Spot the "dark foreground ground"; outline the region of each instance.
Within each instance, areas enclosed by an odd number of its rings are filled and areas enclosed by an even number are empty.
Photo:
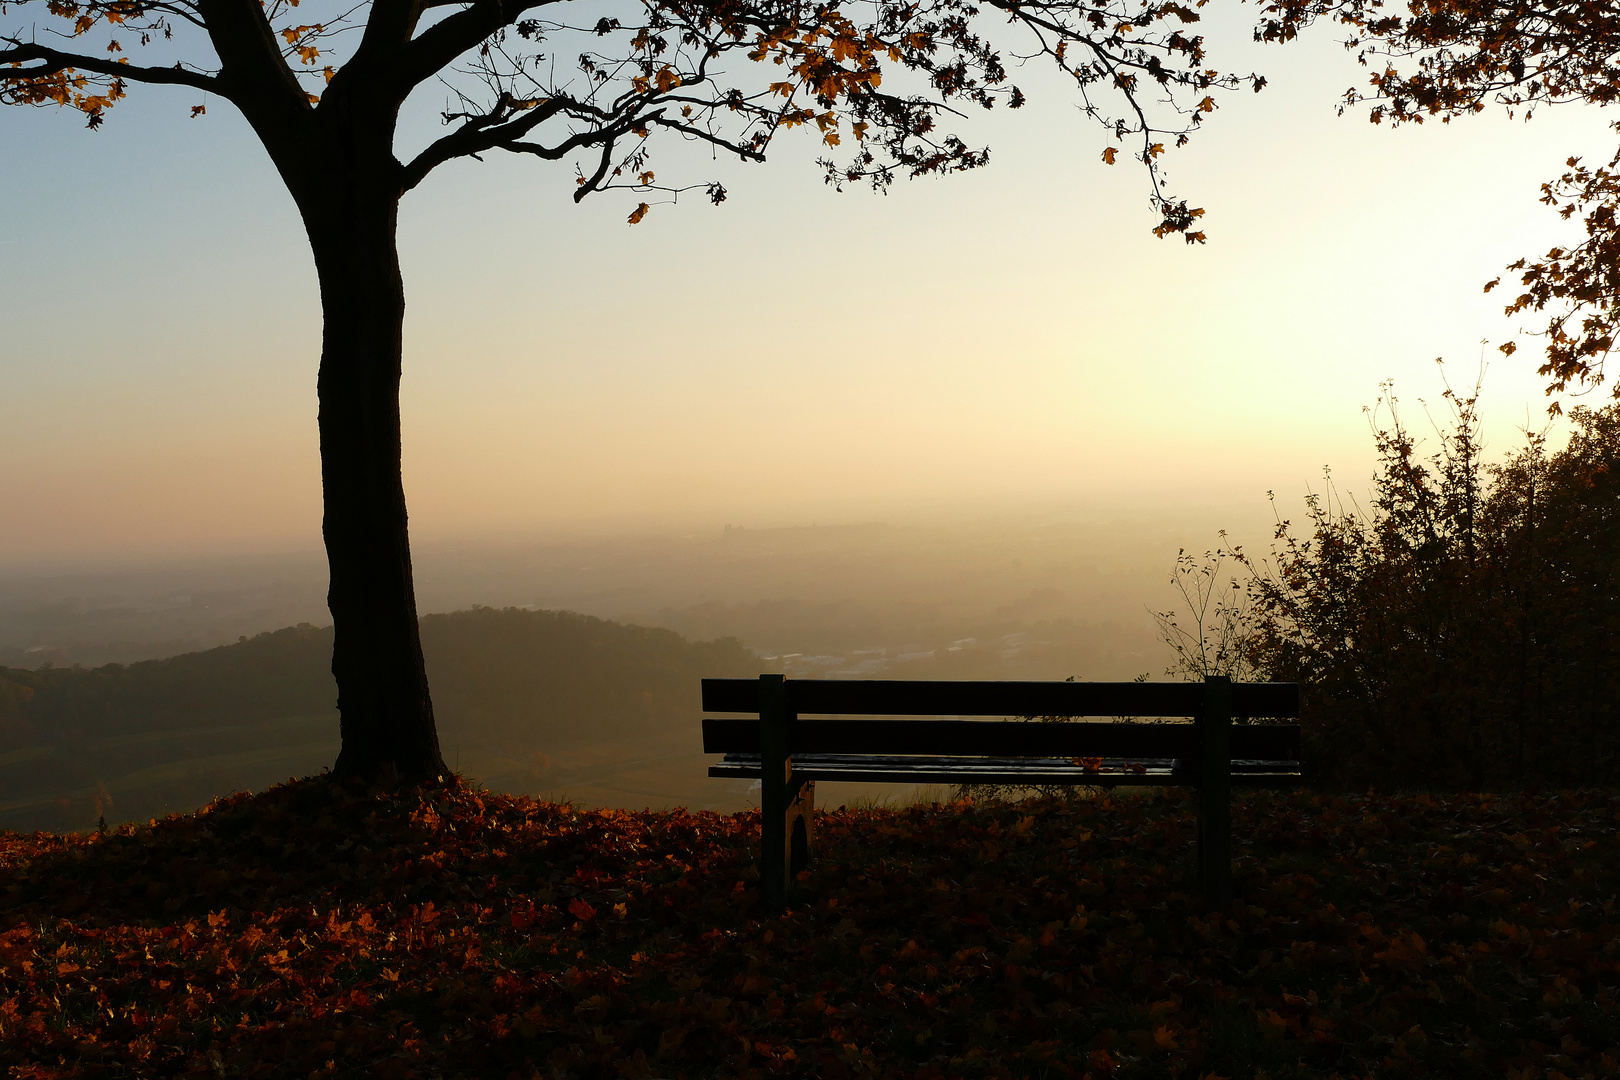
[[[1576,1078],[1620,1075],[1619,794],[1601,791],[1503,797],[1248,795],[1235,807],[1240,901],[1229,913],[1202,914],[1186,877],[1193,837],[1189,803],[1180,796],[830,812],[819,817],[818,857],[790,913],[768,918],[757,908],[753,856],[758,816],[591,811],[456,788],[417,796],[363,795],[313,779],[108,836],[0,835],[0,1064],[13,1077],[694,1077],[784,1075],[818,1077],[1447,1077]]]

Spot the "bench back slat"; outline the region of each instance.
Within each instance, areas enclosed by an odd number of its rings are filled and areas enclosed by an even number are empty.
[[[1094,723],[1036,723],[930,720],[804,719],[791,725],[791,753],[822,754],[915,754],[980,757],[1025,757],[1194,758],[1201,752],[1194,724]],[[1299,725],[1236,725],[1231,730],[1231,756],[1238,759],[1297,761],[1301,758]],[[704,753],[760,753],[760,721],[750,718],[707,718],[703,720]]]
[[[1197,714],[1205,691],[1200,683],[1012,682],[866,680],[787,680],[788,707],[793,713],[895,716],[1106,716],[1189,717]],[[1291,718],[1299,716],[1299,685],[1292,683],[1243,683],[1232,685],[1232,715],[1241,718]],[[703,679],[702,688],[703,710],[712,712],[759,713],[759,681],[751,679]]]

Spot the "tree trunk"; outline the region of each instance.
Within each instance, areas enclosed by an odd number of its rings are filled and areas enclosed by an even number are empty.
[[[320,189],[299,199],[318,271],[324,324],[318,391],[324,508],[323,529],[330,571],[328,602],[335,626],[332,668],[338,687],[342,747],[333,772],[341,776],[421,782],[449,775],[440,752],[420,642],[401,469],[400,389],[404,298],[396,238],[399,191],[389,171],[398,167],[390,154],[375,170],[357,169],[351,156]]]

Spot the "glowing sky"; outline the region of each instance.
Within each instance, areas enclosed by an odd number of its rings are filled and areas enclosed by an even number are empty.
[[[1371,447],[1361,409],[1391,377],[1407,402],[1438,401],[1437,355],[1461,387],[1487,355],[1486,433],[1495,452],[1513,446],[1515,426],[1543,416],[1533,342],[1509,361],[1479,343],[1512,332],[1482,282],[1569,232],[1535,197],[1570,153],[1607,154],[1603,115],[1591,108],[1392,132],[1333,112],[1340,93],[1364,74],[1325,34],[1282,49],[1250,46],[1243,11],[1213,30],[1217,63],[1270,76],[1265,93],[1227,96],[1203,134],[1169,163],[1176,189],[1207,209],[1207,247],[1154,240],[1140,171],[1099,163],[1103,135],[1037,77],[1031,107],[974,127],[994,148],[988,170],[899,186],[886,197],[823,188],[810,138],[784,138],[765,167],[679,162],[692,178],[724,177],[733,197],[718,209],[695,197],[627,228],[628,203],[612,195],[574,206],[568,169],[499,158],[454,164],[406,199],[401,240],[409,301],[404,399],[407,490],[419,538],[971,515],[1023,507],[1229,504],[1234,525],[1263,517],[1267,488],[1293,499],[1330,463],[1350,487],[1365,487]],[[250,550],[312,543],[320,530],[314,387],[319,325],[313,274],[293,206],[245,127],[223,102],[187,120],[192,95],[140,87],[97,134],[52,111],[0,110],[0,559]]]

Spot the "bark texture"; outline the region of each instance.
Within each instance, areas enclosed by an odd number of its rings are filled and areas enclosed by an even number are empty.
[[[315,136],[293,154],[310,168],[284,167],[303,216],[315,258],[321,294],[323,335],[318,391],[324,508],[323,529],[330,570],[328,601],[335,628],[332,669],[338,686],[343,745],[334,770],[338,775],[422,782],[449,775],[440,751],[420,641],[402,476],[399,397],[405,300],[397,249],[397,225],[401,169],[391,151],[393,110],[380,117],[360,103],[305,132]]]

